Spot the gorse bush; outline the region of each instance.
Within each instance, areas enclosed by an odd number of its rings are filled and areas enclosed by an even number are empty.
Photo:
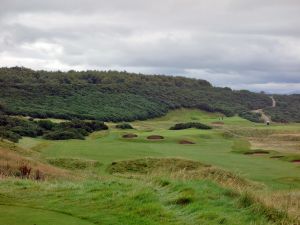
[[[260,113],[250,112],[242,112],[238,114],[240,115],[239,116],[244,118],[250,121],[258,123],[262,123],[264,122],[261,117]]]
[[[192,128],[201,129],[211,129],[213,128],[209,126],[198,122],[190,122],[186,123],[180,123],[176,124],[168,129],[173,130],[179,130]]]
[[[0,131],[0,135],[1,139],[6,139],[13,142],[18,142],[18,141],[21,137],[20,135],[9,130],[8,130],[1,128]]]
[[[2,115],[0,118],[0,137],[11,141],[16,142],[23,136],[32,137],[42,136],[46,139],[56,140],[75,139],[84,139],[84,136],[88,135],[92,132],[102,130],[107,130],[108,128],[103,122],[95,121],[85,121],[75,120],[56,124],[48,120],[33,121],[9,116]]]
[[[116,125],[116,128],[121,129],[133,129],[133,128],[130,124],[126,123],[124,123]]]
[[[35,122],[30,121],[12,117],[3,115],[0,115],[0,133],[1,137],[7,139],[11,141],[16,142],[23,136],[36,137],[40,135],[42,135],[43,131]]]
[[[69,131],[57,130],[48,133],[43,136],[45,139],[54,140],[59,140],[76,139],[84,139],[84,136],[79,132],[73,131]]]
[[[49,120],[39,120],[38,123],[38,125],[42,128],[46,130],[52,130],[55,126],[55,124]]]
[[[77,139],[84,139],[84,136],[86,136],[92,132],[102,130],[107,130],[108,128],[103,122],[99,122],[95,121],[89,122],[77,120],[73,120],[75,121],[67,122],[63,122],[57,125],[56,125],[54,130],[50,132],[45,134],[44,137],[46,139],[56,140]]]

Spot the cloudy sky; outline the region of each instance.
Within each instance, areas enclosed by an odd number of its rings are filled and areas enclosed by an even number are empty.
[[[153,0],[149,1],[137,0],[25,0],[0,0],[0,66],[23,66],[35,69],[58,70],[112,69],[136,72],[187,76],[205,79],[217,86],[227,86],[237,89],[246,89],[282,93],[300,93],[300,0]]]

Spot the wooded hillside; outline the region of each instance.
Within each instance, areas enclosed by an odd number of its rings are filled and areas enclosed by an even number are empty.
[[[68,119],[72,118],[87,119],[96,119],[104,121],[129,121],[156,117],[164,115],[168,110],[182,107],[193,108],[197,108],[213,112],[220,112],[230,116],[255,109],[271,106],[272,102],[269,96],[244,90],[240,91],[234,91],[229,88],[221,88],[213,87],[208,81],[188,78],[157,75],[146,75],[123,72],[111,71],[90,71],[78,72],[74,71],[62,72],[35,71],[30,69],[18,67],[11,68],[0,68],[0,102],[2,110],[7,114],[20,115],[43,118],[50,117]]]

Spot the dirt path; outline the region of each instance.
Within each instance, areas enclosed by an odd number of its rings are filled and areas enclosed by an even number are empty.
[[[272,99],[272,106],[273,108],[276,107],[276,101],[273,96],[269,97]]]
[[[266,113],[262,110],[264,109],[256,109],[258,110],[254,110],[251,112],[258,113],[262,116],[261,117],[265,123],[269,121],[270,123],[271,119],[271,118],[265,114]]]
[[[258,110],[254,110],[251,112],[258,113],[262,116],[261,117],[265,123],[270,122],[271,122],[271,118],[267,115],[265,113],[263,109],[256,109]],[[273,96],[270,96],[270,97],[272,101],[272,106],[270,107],[276,107],[276,101]]]

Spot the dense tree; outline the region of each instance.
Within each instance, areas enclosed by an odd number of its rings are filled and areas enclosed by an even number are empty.
[[[182,107],[193,108],[197,108],[212,112],[221,112],[228,116],[258,108],[263,108],[272,104],[270,98],[264,94],[253,93],[248,91],[233,91],[229,88],[216,88],[206,81],[188,78],[158,75],[145,75],[113,71],[80,71],[59,72],[36,71],[20,67],[12,68],[0,68],[0,103],[5,106],[3,111],[7,114],[14,115],[20,115],[43,118],[50,117],[68,119],[95,119],[103,121],[129,121],[146,119],[161,116],[167,113],[168,110]]]
[[[300,94],[295,94],[291,95],[275,95],[274,98],[276,102],[276,107],[269,107],[264,111],[269,115],[270,115],[272,120],[278,122],[296,122],[300,123]]]
[[[250,112],[242,112],[238,114],[240,115],[239,116],[244,118],[250,121],[258,123],[262,123],[264,122],[262,118],[261,119],[261,115],[260,113]]]

